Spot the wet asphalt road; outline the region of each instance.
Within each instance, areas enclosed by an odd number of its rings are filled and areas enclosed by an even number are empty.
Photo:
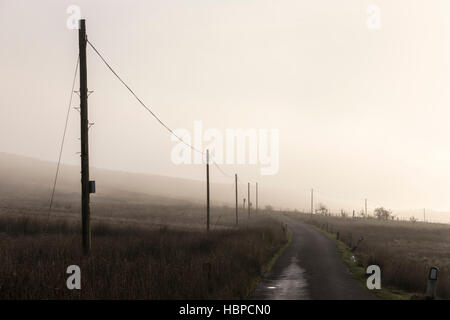
[[[334,242],[321,233],[307,226],[289,218],[285,217],[283,220],[292,232],[292,242],[274,264],[271,270],[265,274],[259,283],[251,299],[272,300],[301,300],[310,299],[315,300],[319,299],[326,300],[374,300],[376,296],[360,285],[349,273],[342,259]]]

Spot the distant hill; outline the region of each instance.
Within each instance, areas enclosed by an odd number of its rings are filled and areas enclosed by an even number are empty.
[[[92,196],[92,203],[132,202],[137,203],[151,203],[157,205],[172,205],[176,204],[195,205],[205,205],[206,186],[204,181],[199,181],[155,175],[132,173],[90,167],[91,179],[96,181],[96,194]],[[56,167],[56,163],[49,162],[27,157],[3,153],[0,152],[0,206],[9,207],[18,205],[48,208]],[[55,201],[72,206],[78,206],[80,202],[80,167],[71,165],[61,165],[55,197]],[[232,184],[223,184],[211,183],[211,205],[216,206],[228,205],[234,207],[234,189]],[[264,188],[264,198],[278,209],[283,204],[293,200],[281,191]],[[450,213],[426,210],[426,221],[450,223]],[[423,209],[412,209],[410,210],[394,210],[395,216],[406,219],[412,216],[423,221]],[[325,202],[326,205],[332,208],[346,207],[344,203],[337,204],[330,202]],[[240,190],[240,206],[246,190]]]
[[[114,200],[140,201],[140,199],[151,200],[158,204],[173,204],[178,203],[205,204],[205,182],[154,175],[130,173],[94,168],[90,167],[90,173],[91,179],[96,181],[97,193],[92,196],[93,201]],[[0,153],[0,202],[4,205],[10,202],[24,201],[44,206],[48,205],[53,184],[56,167],[56,163],[37,160],[32,158],[15,155]],[[80,167],[68,165],[61,165],[56,191],[55,200],[62,196],[68,201],[80,202]],[[211,192],[215,195],[211,202],[216,205],[231,204],[234,196],[234,192],[229,185],[217,184],[211,184]]]

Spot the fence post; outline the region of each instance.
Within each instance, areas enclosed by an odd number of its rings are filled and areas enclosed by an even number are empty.
[[[360,237],[352,248],[351,251],[355,251],[358,247],[360,243],[364,240],[363,236],[360,236]]]

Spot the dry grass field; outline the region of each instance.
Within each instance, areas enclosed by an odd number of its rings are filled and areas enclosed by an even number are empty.
[[[286,242],[286,237],[280,225],[266,216],[252,217],[249,224],[242,221],[240,228],[236,228],[230,223],[234,218],[234,210],[223,208],[213,209],[217,222],[208,235],[200,225],[204,218],[204,209],[192,207],[188,209],[165,207],[146,208],[155,214],[146,217],[142,223],[137,223],[138,216],[130,215],[130,219],[110,208],[108,218],[105,211],[93,221],[93,250],[89,257],[84,257],[81,251],[80,226],[78,220],[68,212],[64,218],[52,216],[47,229],[47,220],[44,215],[1,213],[0,218],[0,299],[237,299],[246,297],[255,281],[261,274],[263,268]],[[67,290],[66,285],[66,267],[73,264],[81,266],[82,290]],[[211,263],[211,270],[209,276],[203,269],[203,263]],[[169,218],[173,218],[174,225],[165,224]],[[187,227],[180,227],[184,223]]]
[[[379,265],[381,269],[382,285],[404,290],[411,293],[423,294],[426,289],[426,283],[429,267],[438,266],[440,271],[437,292],[438,297],[444,299],[450,299],[450,225],[418,222],[392,221],[381,221],[377,219],[347,218],[330,216],[289,213],[288,215],[319,227],[335,234],[339,232],[341,241],[348,243],[350,236],[354,244],[360,237],[364,238],[355,252],[359,263],[365,267],[372,264]]]
[[[211,231],[206,234],[205,182],[100,170],[93,170],[99,184],[97,192],[91,199],[92,251],[88,258],[81,253],[81,211],[79,167],[62,166],[51,215],[48,210],[55,164],[0,153],[0,271],[0,299],[234,299],[245,298],[264,267],[287,241],[281,225],[262,213],[248,218],[247,211],[240,210],[239,228],[235,228],[235,210],[222,205],[220,198],[226,188],[231,199],[235,198],[230,186],[212,185]],[[69,265],[80,265],[82,289],[70,291],[66,286],[67,277],[66,270]],[[204,263],[212,265],[209,277],[203,270]]]

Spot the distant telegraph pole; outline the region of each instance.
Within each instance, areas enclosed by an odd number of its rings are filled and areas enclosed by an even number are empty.
[[[89,167],[88,129],[89,127],[88,118],[88,102],[87,75],[86,46],[87,42],[85,20],[79,20],[79,48],[80,70],[80,100],[81,132],[81,180],[82,188],[81,192],[82,202],[82,244],[84,253],[89,254],[91,247],[90,213],[90,194]]]
[[[258,183],[256,183],[256,196],[255,200],[256,206],[256,211],[254,212],[258,213]]]
[[[313,201],[313,189],[311,189],[311,215],[313,215],[314,208]]]
[[[367,213],[368,215],[367,208],[367,197],[365,200],[365,214],[366,218],[368,216]]]
[[[425,223],[426,221],[426,212],[424,207],[423,212],[423,217]]]
[[[235,206],[236,216],[236,225],[238,225],[238,183],[237,174],[235,174],[235,203],[236,201],[235,205],[236,207]]]
[[[250,197],[250,183],[248,183],[248,205],[247,203],[248,209],[248,217],[250,217],[251,204]]]
[[[206,160],[207,158],[206,165],[206,171],[207,189],[207,231],[211,230],[210,229],[210,195],[209,176],[209,150],[206,150]]]

